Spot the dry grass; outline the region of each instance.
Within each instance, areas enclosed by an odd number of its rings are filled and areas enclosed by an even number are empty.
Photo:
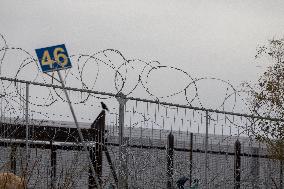
[[[26,189],[26,183],[25,179],[16,175],[12,173],[0,173],[0,189]]]
[[[276,141],[269,141],[269,143],[267,145],[268,153],[270,157],[270,158],[282,161],[284,160],[284,141],[282,140],[278,140]]]

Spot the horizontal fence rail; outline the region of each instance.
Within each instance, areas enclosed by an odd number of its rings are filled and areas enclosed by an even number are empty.
[[[39,146],[42,144],[46,144],[45,142],[53,141],[55,147],[59,149],[70,148],[75,149],[82,150],[82,146],[80,144],[80,140],[76,128],[64,127],[46,126],[30,125],[31,130],[29,136],[32,140],[31,145],[35,146]],[[0,141],[3,147],[5,143],[13,143],[18,144],[23,147],[25,146],[26,130],[26,125],[20,124],[13,124],[1,123],[0,134],[1,132],[1,137]],[[88,129],[82,129],[83,137],[88,141],[90,146],[95,142],[96,142],[94,137],[98,130],[90,128]],[[133,148],[166,150],[166,146],[159,146],[143,144],[128,144],[129,147]],[[208,153],[213,154],[226,155],[230,155],[232,156],[236,154],[233,152],[220,151],[208,150]],[[268,156],[264,155],[244,153],[240,153],[240,156],[252,157],[263,158],[268,158]],[[174,147],[174,151],[188,152],[192,149],[186,148]],[[109,142],[105,142],[105,146],[119,146],[119,143]],[[205,151],[197,148],[192,150],[192,152],[201,153],[205,153]],[[46,148],[49,149],[49,147]]]
[[[122,96],[118,93],[116,94],[104,92],[95,91],[93,90],[83,89],[68,87],[66,85],[65,89],[71,91],[86,92],[84,93],[97,94],[104,95],[113,97],[117,97],[124,98],[127,100],[133,100],[143,102],[153,103],[162,105],[171,106],[182,108],[186,108],[196,110],[203,111],[207,111],[213,113],[218,113],[226,115],[240,116],[253,119],[260,119],[267,120],[284,122],[284,120],[282,119],[275,118],[271,117],[266,117],[249,114],[245,114],[233,112],[224,111],[213,109],[203,108],[185,105],[170,103],[164,102],[157,100],[153,100],[137,98],[134,97]],[[38,82],[29,81],[16,79],[14,78],[0,77],[0,80],[15,82],[20,83],[31,84],[31,85],[47,87],[57,89],[63,89],[63,87],[58,85],[40,83]]]

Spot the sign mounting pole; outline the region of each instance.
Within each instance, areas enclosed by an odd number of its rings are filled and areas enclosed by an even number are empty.
[[[59,70],[57,70],[58,75],[64,92],[66,97],[66,99],[69,105],[70,109],[71,112],[76,126],[78,131],[79,136],[85,152],[88,152],[87,146],[86,146],[81,129],[79,126],[74,110],[68,94],[66,89],[65,86],[63,79]],[[88,154],[88,158],[92,174],[94,177],[96,184],[98,187],[100,189],[100,187],[98,179],[96,173],[89,155]]]
[[[92,176],[93,176],[98,189],[101,189],[100,183],[96,173],[89,154],[88,151],[87,145],[84,140],[82,132],[80,128],[71,102],[69,97],[62,77],[60,71],[62,69],[67,69],[72,67],[71,62],[68,55],[67,50],[64,44],[43,48],[37,49],[35,50],[39,60],[40,66],[42,70],[44,73],[49,72],[57,71],[60,81],[68,103],[76,126],[78,131],[79,137],[81,141],[84,151],[87,152],[88,156],[88,161],[90,165]]]

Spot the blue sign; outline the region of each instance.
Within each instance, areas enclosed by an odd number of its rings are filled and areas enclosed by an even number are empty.
[[[70,68],[72,67],[71,62],[68,55],[66,48],[64,44],[59,45],[43,48],[37,49],[35,50],[40,64],[41,68],[43,72],[50,72],[58,70]]]

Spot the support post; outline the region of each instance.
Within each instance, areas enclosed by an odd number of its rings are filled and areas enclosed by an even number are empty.
[[[192,183],[192,179],[193,181],[192,176],[193,163],[192,159],[193,161],[193,133],[190,133],[190,150],[189,159],[190,163],[189,168],[190,169],[189,172],[189,184],[191,188]]]
[[[169,133],[167,140],[168,145],[167,154],[167,189],[173,189],[174,185],[173,187],[173,164],[174,158],[173,160],[174,152],[174,137],[172,133]]]
[[[88,149],[83,137],[83,135],[80,127],[79,126],[75,113],[73,108],[69,97],[66,89],[65,86],[64,82],[61,75],[61,74],[59,70],[57,71],[62,87],[64,92],[68,103],[76,126],[78,131],[79,137],[81,141],[83,148],[86,153],[88,153]],[[95,182],[98,187],[98,189],[102,189],[101,188],[99,184],[99,181],[97,176],[91,159],[89,155],[88,154],[88,159],[92,174],[94,178]]]
[[[10,171],[15,174],[16,174],[16,162],[17,148],[16,144],[12,144],[11,146],[10,161]]]
[[[240,171],[241,165],[241,144],[238,139],[235,143],[235,148],[234,165],[234,189],[240,189],[241,169]]]
[[[205,189],[209,189],[208,176],[208,137],[209,121],[209,115],[207,110],[206,112],[206,128],[205,143]]]
[[[50,147],[51,157],[50,155],[51,161],[51,188],[54,189],[56,188],[56,183],[55,185],[56,181],[56,149],[53,145],[53,143],[54,142],[50,141]]]
[[[29,83],[26,83],[26,96],[25,103],[26,101],[25,108],[25,115],[26,131],[26,168],[24,176],[26,177],[28,172],[28,168],[29,154]]]
[[[251,147],[252,153],[254,157],[252,158],[251,159],[251,164],[250,162],[251,167],[250,174],[252,177],[252,187],[254,188],[258,188],[259,184],[259,178],[260,170],[259,172],[260,167],[259,156],[259,148],[257,147]],[[279,188],[281,189],[281,187]]]
[[[119,169],[118,188],[124,189],[128,188],[128,178],[127,163],[126,144],[124,138],[124,113],[126,102],[126,97],[123,93],[119,93],[117,96],[117,99],[119,103]]]
[[[280,159],[280,181],[279,188],[282,189],[283,189],[283,161],[284,160]]]
[[[95,147],[89,147],[89,152],[90,158],[92,162],[92,165],[95,169],[97,176],[98,174],[99,184],[101,184],[100,181],[100,177],[97,171],[96,166],[96,157],[95,153],[96,149]],[[94,178],[92,174],[91,168],[89,168],[89,172],[88,189],[95,189],[97,186],[95,182]]]

